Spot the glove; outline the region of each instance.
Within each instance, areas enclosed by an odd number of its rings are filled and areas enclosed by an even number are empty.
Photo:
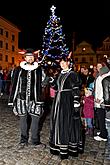
[[[18,111],[17,113],[15,106],[13,109],[13,113],[15,114],[16,117],[18,115]],[[9,106],[13,107],[13,103],[8,103],[8,107]]]
[[[18,111],[17,113],[15,106],[13,109],[13,113],[15,114],[16,117],[18,115]]]

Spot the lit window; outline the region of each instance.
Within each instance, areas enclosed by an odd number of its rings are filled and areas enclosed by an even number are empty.
[[[107,56],[109,55],[104,55],[105,58],[109,57]]]
[[[84,47],[83,46],[82,51],[85,51],[87,49]]]

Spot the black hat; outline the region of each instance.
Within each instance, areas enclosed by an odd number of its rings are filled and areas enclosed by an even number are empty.
[[[40,50],[35,51],[31,48],[30,48],[23,50],[19,51],[19,53],[25,56],[35,56],[39,54]]]
[[[32,56],[33,55],[34,57],[35,53],[34,55],[34,50],[31,48],[29,48],[25,50],[24,56]]]

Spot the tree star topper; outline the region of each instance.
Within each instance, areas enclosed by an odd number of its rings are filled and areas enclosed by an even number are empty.
[[[55,14],[55,10],[56,8],[53,4],[52,7],[49,9],[52,11],[52,15],[54,15]]]

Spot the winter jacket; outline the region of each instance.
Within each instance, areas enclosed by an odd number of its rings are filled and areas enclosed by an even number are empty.
[[[110,71],[107,77],[106,77],[102,80],[103,92],[103,97],[105,106],[106,114],[106,118],[110,119]]]
[[[94,97],[95,96],[91,95],[87,97],[85,95],[84,97],[84,105],[83,110],[84,118],[94,118]]]

